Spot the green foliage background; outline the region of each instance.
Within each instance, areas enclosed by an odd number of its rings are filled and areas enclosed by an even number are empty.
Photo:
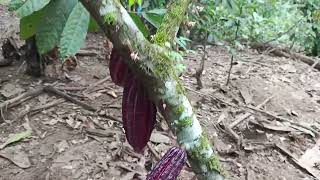
[[[289,46],[296,46],[304,48],[308,54],[312,53],[316,55],[320,53],[320,49],[314,50],[316,42],[319,41],[319,19],[320,1],[316,0],[302,0],[298,1],[292,0],[202,0],[194,4],[191,10],[190,16],[192,20],[196,22],[196,26],[192,29],[193,35],[200,36],[207,32],[209,33],[209,37],[214,41],[233,41],[235,32],[239,25],[238,36],[238,40],[246,40],[252,42],[272,42],[286,44]],[[317,51],[317,53],[311,51]]]
[[[229,42],[233,45],[240,47],[242,42],[269,42],[285,44],[290,47],[296,47],[304,49],[307,54],[316,56],[320,54],[320,0],[196,0],[190,8],[189,14],[185,19],[185,24],[189,24],[188,28],[183,30],[189,32],[177,37],[176,44],[186,50],[188,50],[187,45],[190,39],[197,41],[207,40],[213,42]],[[21,18],[20,25],[20,35],[24,40],[36,34],[38,48],[40,53],[46,53],[55,47],[59,48],[60,56],[64,58],[70,55],[74,55],[80,48],[84,41],[88,30],[93,31],[98,31],[97,25],[78,0],[11,0],[9,6],[9,10],[14,11]],[[150,39],[160,24],[170,0],[121,0],[135,22],[145,37]],[[7,4],[9,0],[0,0],[1,4]]]

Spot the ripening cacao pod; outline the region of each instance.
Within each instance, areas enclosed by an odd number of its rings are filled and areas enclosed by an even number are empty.
[[[182,149],[178,147],[172,147],[162,158],[156,165],[148,175],[146,180],[176,180],[187,160],[187,153]]]
[[[127,65],[122,58],[122,57],[113,47],[110,58],[109,69],[112,81],[117,85],[121,86],[123,87],[127,78],[132,78],[132,74],[129,69]]]
[[[128,78],[124,86],[122,106],[122,114],[123,126],[125,130],[126,137],[129,143],[134,149],[135,151],[140,153],[143,150],[150,138],[151,134],[156,122],[156,107],[154,103],[150,100],[148,94],[146,90],[141,83],[137,79],[133,77],[134,78]]]

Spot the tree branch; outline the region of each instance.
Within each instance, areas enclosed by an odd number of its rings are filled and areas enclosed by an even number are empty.
[[[219,163],[218,157],[214,153],[210,144],[198,121],[190,103],[185,94],[184,88],[181,84],[174,69],[173,62],[170,56],[170,50],[163,48],[159,45],[153,44],[146,40],[133,21],[127,12],[117,0],[80,0],[90,13],[97,21],[108,37],[112,42],[114,46],[121,54],[126,62],[133,72],[137,74],[154,99],[155,103],[163,102],[166,105],[164,111],[168,118],[167,121],[171,128],[177,135],[177,140],[179,144],[185,147],[188,153],[189,159],[193,169],[199,179],[212,180],[220,180],[224,179],[222,175],[222,169]],[[187,4],[188,0],[181,0],[177,2],[183,2]],[[180,15],[173,17],[172,21],[182,15],[178,13]]]
[[[185,14],[189,4],[190,4],[191,0],[175,0],[177,1],[173,1],[171,5],[169,6],[168,11],[164,17],[162,22],[156,34],[153,39],[154,43],[161,45],[164,45],[164,43],[168,42],[172,43],[175,38],[180,26],[181,22],[183,21],[184,17]]]

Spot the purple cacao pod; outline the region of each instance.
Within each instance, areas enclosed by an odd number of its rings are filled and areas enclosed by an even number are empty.
[[[120,54],[113,48],[111,53],[109,67],[110,75],[112,80],[115,84],[123,87],[127,78],[132,78],[132,74],[129,69],[127,65],[123,60]]]
[[[182,149],[178,147],[172,147],[162,158],[147,176],[146,180],[176,180],[187,160],[187,153]]]
[[[156,107],[154,103],[150,100],[148,94],[146,90],[140,82],[135,78],[128,78],[125,84],[123,93],[122,108],[122,114],[123,126],[125,130],[126,137],[129,143],[134,149],[135,151],[140,153],[144,148],[149,140],[156,121]]]

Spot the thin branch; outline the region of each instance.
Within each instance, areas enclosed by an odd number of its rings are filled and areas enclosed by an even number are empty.
[[[5,101],[4,102],[0,104],[0,109],[6,110],[6,109],[11,107],[14,104],[19,102],[24,99],[29,97],[33,97],[37,96],[42,93],[43,89],[42,87],[40,88],[36,88],[38,89],[31,90],[16,97],[9,100]]]
[[[232,53],[230,64],[229,70],[228,72],[228,76],[227,80],[226,85],[228,85],[230,81],[231,72],[233,67],[234,59],[234,54]],[[240,26],[240,20],[238,19],[236,24],[236,26],[237,24],[234,38],[234,43],[237,40],[238,36],[238,34]],[[240,5],[240,12],[239,17],[243,16],[242,15],[243,7],[244,6]]]
[[[198,89],[202,89],[203,87],[202,80],[201,82],[201,77],[203,73],[205,64],[205,61],[207,56],[207,52],[206,48],[207,48],[208,37],[208,33],[206,30],[206,34],[205,37],[206,37],[203,44],[204,52],[203,56],[202,57],[200,66],[197,70],[195,76],[197,81]]]
[[[94,112],[98,110],[97,108],[80,101],[76,99],[75,99],[67,94],[63,92],[58,90],[51,86],[47,86],[43,88],[45,89],[44,90],[49,93],[52,93],[61,97],[65,98],[65,99],[70,101],[81,106],[87,110],[91,111],[95,111]]]
[[[232,122],[229,126],[231,128],[235,127],[236,126],[244,120],[251,116],[253,114],[249,113],[246,113],[238,119]],[[258,109],[259,109],[272,99],[275,95],[273,95],[269,97],[264,101],[260,104],[255,107]]]

